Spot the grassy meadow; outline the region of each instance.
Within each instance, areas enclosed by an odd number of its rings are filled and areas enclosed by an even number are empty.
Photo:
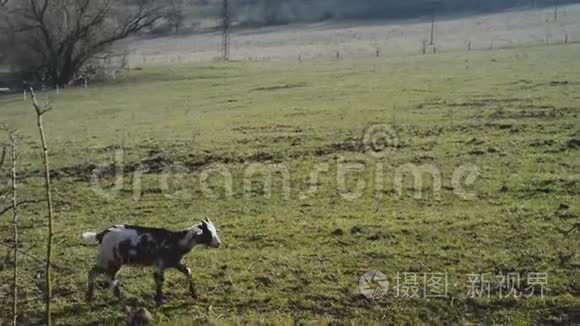
[[[120,80],[83,89],[66,89],[58,96],[52,91],[37,94],[41,102],[49,101],[53,109],[45,115],[56,204],[54,270],[54,317],[58,325],[117,324],[124,322],[124,304],[148,307],[158,324],[355,324],[572,324],[580,320],[579,231],[566,233],[579,219],[580,174],[580,46],[573,46],[451,53],[425,56],[294,62],[238,62],[150,67],[134,70]],[[170,303],[158,308],[153,303],[153,279],[151,269],[124,268],[119,275],[126,302],[118,303],[107,289],[98,292],[92,307],[84,303],[86,275],[95,260],[96,248],[81,244],[80,233],[123,223],[181,229],[199,222],[206,215],[215,221],[224,246],[218,249],[194,249],[187,257],[200,296],[191,300],[180,274],[174,271],[166,273],[166,292]],[[22,324],[36,324],[42,317],[43,267],[29,255],[44,256],[46,213],[44,205],[29,205],[20,210],[21,245],[20,308]],[[25,200],[42,197],[41,155],[32,105],[16,95],[0,97],[0,121],[19,132],[19,197]],[[549,274],[543,299],[537,291],[529,297],[504,297],[493,285],[489,297],[471,298],[468,292],[468,274],[521,274],[522,282],[515,289],[526,293],[526,274],[536,272]],[[448,298],[403,297],[395,291],[397,273],[417,273],[421,290],[425,273],[447,273]],[[0,248],[0,324],[9,324],[12,261],[7,248]],[[407,174],[400,194],[397,187],[397,171],[410,164],[429,167],[441,174],[441,187],[431,178],[424,178],[421,198],[415,198],[413,181]],[[386,274],[390,285],[386,295],[370,300],[359,291],[359,277],[372,269]],[[376,126],[387,126],[394,144],[379,156],[364,145],[364,133]],[[459,195],[454,174],[467,167],[477,176],[460,184],[470,196]],[[12,230],[8,214],[0,218],[0,240],[8,245]],[[273,168],[271,190],[262,181],[260,172]],[[311,173],[320,167],[327,170],[312,180]],[[232,175],[230,188],[221,173]],[[347,164],[347,178],[337,177]],[[5,168],[1,182],[8,182]]]

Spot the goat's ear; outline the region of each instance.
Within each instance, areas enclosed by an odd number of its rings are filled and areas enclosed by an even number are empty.
[[[206,216],[204,221],[208,223],[211,223],[210,219],[207,217]]]

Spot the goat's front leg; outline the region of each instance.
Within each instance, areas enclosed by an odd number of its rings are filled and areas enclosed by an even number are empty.
[[[95,281],[96,276],[101,273],[104,271],[102,269],[96,266],[89,271],[88,276],[87,286],[86,301],[91,304],[93,297],[94,293]]]
[[[155,300],[158,305],[160,305],[166,302],[166,298],[163,295],[163,291],[164,271],[164,267],[159,264],[155,266],[154,277],[156,288]]]
[[[191,271],[186,265],[180,262],[176,265],[176,269],[185,275],[189,288],[192,298],[197,298],[197,294],[194,283],[192,278]]]

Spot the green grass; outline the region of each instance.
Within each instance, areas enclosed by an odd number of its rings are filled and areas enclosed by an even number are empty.
[[[296,322],[320,324],[466,324],[470,322],[489,324],[571,323],[578,316],[580,287],[577,283],[579,232],[563,235],[577,221],[580,211],[577,202],[580,186],[580,154],[569,140],[580,138],[580,46],[567,46],[396,58],[294,63],[236,63],[163,67],[133,71],[122,80],[85,89],[67,89],[58,97],[52,92],[38,94],[54,108],[45,117],[54,182],[56,206],[55,263],[64,268],[54,272],[54,318],[61,324],[110,324],[124,321],[122,305],[116,302],[109,291],[100,291],[92,308],[84,303],[86,273],[95,261],[96,248],[81,245],[80,233],[126,223],[182,229],[209,215],[216,223],[225,247],[215,250],[196,249],[186,258],[192,269],[201,298],[190,300],[180,274],[168,271],[166,288],[170,303],[155,309],[152,298],[153,282],[150,269],[122,269],[120,277],[128,304],[147,306],[160,324],[292,324]],[[20,198],[42,197],[41,159],[33,110],[20,96],[0,97],[0,121],[19,130],[20,136]],[[509,273],[521,273],[523,291],[527,272],[549,273],[547,296],[515,299],[501,298],[495,289],[490,298],[474,299],[467,298],[467,275],[471,273]],[[395,275],[402,273],[449,273],[448,299],[397,298],[393,289]],[[34,260],[22,256],[20,310],[24,324],[37,322],[42,315],[42,268]],[[394,188],[396,169],[409,163],[433,165],[443,175],[439,200],[431,190],[432,182],[425,178],[423,199],[414,199],[411,181],[406,177],[401,197]],[[22,250],[39,257],[44,254],[46,215],[43,205],[20,210]],[[121,152],[125,170],[122,187],[108,199],[97,194],[90,183],[93,167],[111,165],[116,152]],[[366,153],[360,143],[366,129],[373,124],[388,124],[396,133],[400,143],[381,159]],[[252,177],[249,191],[245,191],[245,174],[252,163],[285,165],[290,173],[290,196],[286,199],[279,172],[274,174],[272,197],[266,198],[259,174]],[[366,300],[358,290],[359,278],[368,270],[382,271],[392,283],[386,298]],[[9,323],[11,259],[6,248],[0,267],[0,323]],[[336,174],[342,162],[365,164],[365,170],[348,174],[347,187],[352,190],[359,181],[367,184],[359,198],[347,201],[340,192]],[[474,200],[465,200],[454,193],[452,174],[466,163],[478,167],[479,177],[466,189],[476,195]],[[199,183],[202,173],[216,164],[232,172],[232,195],[225,193],[221,176],[212,173],[208,182],[219,198],[206,197]],[[320,164],[327,164],[329,172],[321,173],[317,192],[305,198],[301,195],[310,186],[309,175]],[[140,164],[155,169],[141,177],[142,195],[135,199],[133,170]],[[167,166],[185,168],[189,174],[175,168],[168,178],[169,190],[160,186],[161,169]],[[10,239],[9,217],[0,219],[0,239]],[[375,175],[379,162],[384,166],[384,188],[377,191]],[[115,180],[104,175],[98,184],[110,190]],[[571,206],[567,212],[557,209],[562,202]]]

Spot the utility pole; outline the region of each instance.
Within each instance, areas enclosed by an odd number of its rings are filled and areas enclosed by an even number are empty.
[[[435,18],[435,14],[433,11],[432,16],[431,28],[430,35],[430,43],[429,43],[431,46],[434,45],[434,34]]]
[[[553,18],[554,22],[557,22],[558,16],[558,0],[554,0],[554,9]]]
[[[435,45],[435,36],[434,38],[435,33],[435,29],[436,13],[437,9],[441,7],[441,4],[439,0],[431,0],[426,3],[426,4],[431,11],[431,27],[430,32],[429,45],[431,46]]]
[[[226,61],[230,59],[230,26],[231,22],[230,19],[230,15],[229,0],[223,0],[222,15],[222,54],[222,59]]]

